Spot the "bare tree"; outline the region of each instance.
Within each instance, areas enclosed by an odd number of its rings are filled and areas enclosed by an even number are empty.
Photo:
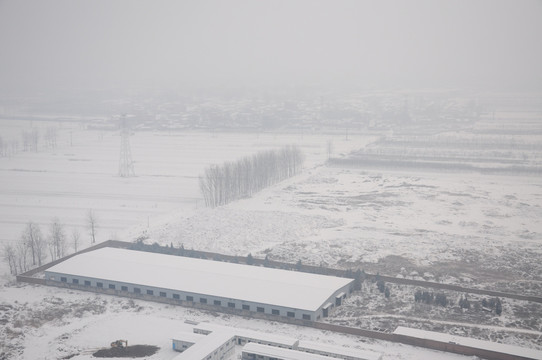
[[[46,245],[45,241],[42,236],[41,230],[38,224],[36,224],[30,221],[26,224],[21,237],[22,241],[25,246],[29,248],[32,258],[32,265],[35,266],[36,265],[41,266],[43,261],[46,257],[45,249]]]
[[[5,157],[5,156],[9,156],[9,141],[5,140],[4,142],[3,138],[0,138],[0,143],[1,143],[0,147],[0,151],[1,155]]]
[[[26,272],[28,269],[29,256],[28,255],[28,247],[25,243],[21,241],[22,242],[18,242],[15,248],[17,264],[20,273]]]
[[[27,131],[23,130],[21,133],[22,143],[23,147],[23,151],[28,151],[31,145],[30,146],[31,140],[31,133]]]
[[[19,142],[16,140],[12,140],[10,143],[10,156],[12,156],[16,154],[19,150]]]
[[[57,142],[57,128],[55,127],[48,127],[45,132],[43,136],[45,142],[47,146],[52,148],[56,148]]]
[[[328,160],[330,160],[334,147],[333,142],[331,139],[327,141],[327,150]]]
[[[98,226],[98,222],[97,218],[92,209],[89,209],[87,213],[86,219],[87,227],[91,240],[92,243],[95,243],[96,239],[96,234]]]
[[[8,264],[10,269],[10,273],[13,275],[17,275],[18,274],[18,270],[17,265],[18,267],[17,253],[16,249],[13,245],[9,244],[5,244],[2,252],[3,258]]]
[[[39,138],[39,132],[38,128],[33,128],[31,132],[30,131],[31,141],[31,147],[34,152],[37,152],[38,150]]]
[[[71,236],[74,252],[77,252],[78,250],[80,239],[80,233],[78,229],[77,228],[73,228],[72,231]]]
[[[52,260],[59,259],[65,255],[66,245],[66,236],[64,230],[64,226],[60,222],[58,218],[54,218],[50,226],[50,230],[48,242],[50,252]]]
[[[297,174],[301,170],[303,159],[303,155],[297,146],[287,146],[279,150],[274,150],[263,151],[256,154],[249,158],[244,158],[235,162],[226,162],[222,166],[212,165],[206,169],[203,175],[199,177],[199,183],[206,205],[213,207],[223,205],[241,198],[250,196],[255,192]]]

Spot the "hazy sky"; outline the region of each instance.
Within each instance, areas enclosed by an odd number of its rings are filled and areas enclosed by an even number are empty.
[[[0,92],[43,91],[51,89],[128,88],[136,86],[224,86],[349,83],[375,87],[457,87],[478,86],[502,88],[512,86],[542,86],[542,0],[481,1],[471,0],[425,0],[370,1],[318,0],[151,1],[0,0]]]

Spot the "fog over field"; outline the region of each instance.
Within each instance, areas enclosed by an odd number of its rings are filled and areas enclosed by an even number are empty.
[[[389,276],[398,282],[362,279],[360,287],[321,322],[387,333],[404,326],[517,346],[539,359],[542,347],[542,93],[542,2],[535,0],[509,1],[319,1],[136,1],[0,0],[0,359],[93,359],[92,353],[118,339],[160,347],[149,359],[172,359],[179,354],[170,348],[174,332],[191,330],[184,320],[209,322],[272,333],[382,354],[383,359],[467,359],[462,355],[224,313],[19,282],[15,275],[107,240],[118,240],[169,249],[199,250],[272,261]],[[400,282],[401,278],[457,286],[467,289],[431,288]],[[499,297],[480,294],[484,290],[502,293]],[[231,359],[242,355],[239,345]]]

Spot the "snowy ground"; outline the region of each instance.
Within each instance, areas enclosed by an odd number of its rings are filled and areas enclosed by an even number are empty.
[[[120,140],[117,132],[87,130],[78,123],[61,123],[58,147],[0,158],[0,184],[1,242],[18,240],[23,224],[31,220],[39,223],[46,234],[51,217],[58,217],[68,232],[77,227],[88,245],[83,216],[91,208],[99,217],[99,240],[114,238],[130,241],[143,237],[149,243],[173,244],[195,249],[264,257],[267,253],[272,259],[346,268],[359,266],[369,272],[424,278],[430,280],[542,295],[542,245],[542,182],[533,176],[490,176],[473,173],[400,172],[388,170],[326,167],[327,142],[332,139],[334,157],[359,148],[376,139],[375,134],[349,135],[348,142],[343,135],[214,133],[198,132],[162,133],[137,133],[130,138],[137,177],[126,179],[117,177]],[[175,355],[170,349],[170,336],[182,329],[185,318],[288,334],[295,333],[308,340],[325,341],[384,352],[385,359],[462,358],[407,346],[295,328],[286,325],[206,313],[170,306],[35,286],[6,284],[0,290],[0,342],[4,352],[11,351],[14,359],[53,359],[77,353],[76,359],[90,359],[89,350],[107,346],[113,340],[126,338],[133,344],[140,343],[160,346],[161,350],[152,359],[168,359]],[[541,323],[526,320],[542,316],[541,308],[522,303],[508,302],[503,305],[507,317],[498,319],[457,314],[453,316],[436,310],[423,317],[410,302],[412,289],[393,288],[390,304],[384,303],[381,294],[365,291],[363,297],[353,297],[333,321],[364,327],[379,327],[386,324],[414,324],[439,322],[444,330],[482,337],[493,331],[493,339],[534,347],[542,334]],[[285,144],[299,144],[308,158],[303,174],[265,190],[253,197],[215,209],[203,208],[196,178],[208,164],[232,160],[264,149],[280,147]],[[495,329],[513,326],[515,331],[502,334]],[[481,331],[465,330],[478,323]],[[386,316],[402,320],[379,321]],[[1,274],[8,272],[2,262]],[[517,313],[520,320],[511,326]],[[11,278],[4,274],[3,283]],[[453,327],[454,322],[467,324]],[[19,130],[9,130],[17,136]]]
[[[2,328],[0,352],[14,351],[4,359],[60,359],[73,355],[72,359],[84,360],[93,358],[91,354],[101,348],[108,348],[110,342],[119,339],[128,339],[129,344],[145,344],[159,346],[160,350],[154,355],[145,359],[165,360],[172,359],[178,354],[171,349],[171,338],[180,332],[191,332],[191,327],[183,322],[187,320],[205,322],[266,332],[307,340],[374,351],[384,354],[383,359],[467,359],[467,357],[418,348],[410,346],[345,335],[339,335],[313,329],[302,328],[284,324],[198,311],[172,306],[141,301],[134,301],[115,297],[26,285],[21,287],[0,288],[0,295],[3,303],[0,307],[1,320],[8,322]]]
[[[0,134],[4,143],[17,142],[22,149],[21,133],[36,127],[41,135],[50,127],[58,128],[57,144],[55,148],[40,145],[38,152],[18,152],[10,156],[0,157],[0,243],[18,241],[25,223],[32,221],[40,225],[43,233],[47,233],[52,219],[57,216],[69,235],[74,228],[80,231],[82,242],[88,242],[85,217],[88,210],[92,209],[98,219],[98,241],[117,238],[123,230],[140,223],[151,225],[155,218],[178,209],[193,210],[203,206],[203,200],[199,191],[197,178],[208,165],[234,160],[267,149],[275,149],[293,143],[301,147],[306,157],[306,167],[326,161],[326,147],[329,140],[333,141],[335,153],[350,151],[369,142],[374,137],[363,135],[349,135],[350,141],[343,141],[343,135],[313,135],[305,133],[241,133],[181,132],[136,132],[130,139],[136,178],[119,178],[120,138],[118,131],[86,130],[86,122],[17,121],[0,119]]]
[[[347,268],[360,266],[370,272],[397,275],[415,271],[432,273],[432,280],[475,286],[498,288],[506,286],[495,281],[525,280],[531,283],[527,291],[541,296],[542,269],[539,260],[542,253],[540,242],[542,231],[542,198],[541,185],[536,177],[490,176],[428,173],[413,174],[319,167],[308,171],[303,175],[262,192],[258,196],[216,209],[200,209],[189,214],[181,212],[165,219],[163,225],[143,232],[149,241],[191,248],[245,255],[249,253],[263,257],[267,254],[273,259]],[[521,264],[513,259],[522,259]]]

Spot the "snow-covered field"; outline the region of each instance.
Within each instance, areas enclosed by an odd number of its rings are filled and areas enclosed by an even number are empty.
[[[90,208],[98,218],[98,241],[120,237],[123,230],[140,223],[151,225],[156,217],[177,209],[192,210],[203,207],[203,199],[199,191],[197,178],[207,166],[237,159],[267,149],[275,149],[285,145],[296,144],[301,147],[306,157],[306,167],[326,161],[326,147],[329,140],[334,141],[335,152],[345,152],[364,145],[370,140],[370,136],[349,136],[349,141],[343,141],[342,135],[315,135],[299,133],[223,133],[201,132],[136,132],[130,139],[136,177],[130,178],[119,178],[120,138],[118,131],[86,130],[84,122],[68,122],[0,120],[1,135],[5,144],[16,140],[22,148],[21,133],[37,127],[42,135],[52,126],[58,129],[57,147],[53,148],[40,145],[37,152],[19,152],[11,156],[0,157],[0,214],[0,243],[17,241],[26,222],[32,221],[40,225],[44,234],[55,216],[64,224],[69,235],[73,227],[79,230],[82,242],[89,241],[86,229],[86,214]]]
[[[154,355],[145,359],[168,360],[179,354],[171,349],[171,338],[182,332],[191,332],[191,327],[183,322],[187,320],[209,322],[220,325],[243,328],[306,340],[374,351],[384,354],[383,359],[410,359],[431,360],[436,358],[448,360],[467,359],[467,357],[397,344],[345,335],[339,335],[308,328],[302,328],[284,324],[198,311],[190,309],[142,301],[135,301],[109,296],[105,296],[34,286],[0,288],[0,294],[3,303],[0,307],[0,315],[9,323],[3,324],[0,352],[14,351],[1,359],[60,359],[70,357],[77,360],[94,359],[91,354],[101,348],[108,348],[110,342],[119,339],[128,339],[129,344],[146,344],[158,346],[160,350]]]
[[[137,132],[130,138],[137,177],[131,178],[117,177],[120,141],[118,132],[87,130],[79,123],[52,123],[60,127],[57,147],[0,158],[0,184],[1,242],[17,241],[25,222],[38,222],[46,235],[52,217],[58,217],[69,234],[72,228],[80,229],[84,245],[90,244],[85,228],[85,212],[91,208],[99,218],[98,241],[110,238],[132,241],[136,239],[197,249],[244,255],[249,254],[279,260],[347,268],[361,267],[369,272],[424,278],[430,280],[542,295],[542,182],[535,176],[494,176],[472,173],[401,171],[326,166],[328,141],[333,140],[333,157],[359,149],[376,140],[376,133],[331,135],[284,133]],[[462,358],[407,346],[325,333],[319,331],[144,302],[35,286],[6,284],[0,290],[0,344],[16,359],[53,359],[77,353],[76,359],[90,358],[89,350],[107,346],[113,340],[127,338],[130,342],[161,346],[161,350],[152,359],[172,359],[169,340],[174,333],[183,330],[182,320],[189,319],[244,327],[285,334],[295,333],[306,339],[340,344],[383,352],[386,359]],[[230,160],[286,144],[298,144],[307,157],[303,173],[246,199],[215,209],[204,208],[196,177],[210,164]],[[367,320],[358,321],[361,313],[350,311],[359,299],[354,297],[345,311],[337,314],[338,319],[352,325],[366,326]],[[29,127],[31,122],[0,122],[16,136],[21,133],[17,126]],[[525,322],[515,325],[542,335],[539,321],[529,325]],[[509,326],[504,320],[486,320],[481,328]],[[379,299],[374,295],[370,307],[373,317],[387,310],[374,305]],[[500,340],[513,344],[526,344],[513,337],[498,336]],[[415,313],[392,310],[392,315],[407,319]],[[524,305],[504,303],[504,311],[510,310]],[[403,292],[406,299],[408,291],[396,289],[391,298]],[[540,308],[534,308],[533,317],[540,318]],[[52,126],[41,121],[31,126]],[[8,267],[3,263],[0,269],[4,275]]]

